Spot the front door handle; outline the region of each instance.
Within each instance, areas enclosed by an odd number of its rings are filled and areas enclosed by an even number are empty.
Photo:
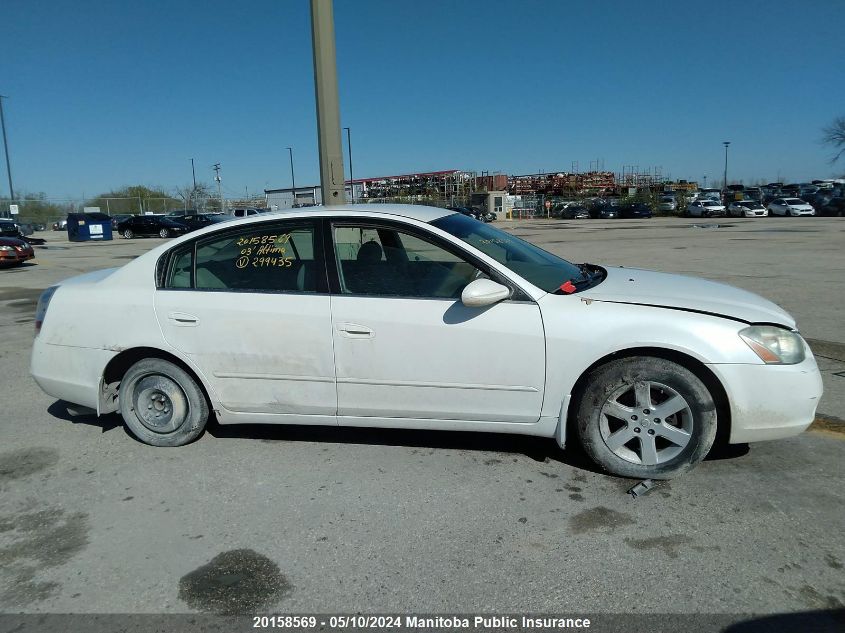
[[[168,319],[178,326],[195,326],[199,324],[199,318],[196,316],[191,314],[180,312],[172,312],[168,315]]]
[[[374,330],[363,325],[352,323],[341,323],[336,327],[343,335],[352,338],[374,338]]]

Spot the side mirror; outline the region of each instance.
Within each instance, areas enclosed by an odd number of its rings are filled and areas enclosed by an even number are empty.
[[[468,307],[483,307],[492,305],[506,299],[510,296],[510,289],[503,285],[488,279],[477,279],[466,286],[463,290],[461,296],[461,300],[464,305]]]

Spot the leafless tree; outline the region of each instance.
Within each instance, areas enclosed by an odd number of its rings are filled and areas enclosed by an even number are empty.
[[[832,157],[831,162],[837,161],[845,152],[845,116],[835,118],[832,124],[824,128],[822,142],[831,146],[838,152]]]

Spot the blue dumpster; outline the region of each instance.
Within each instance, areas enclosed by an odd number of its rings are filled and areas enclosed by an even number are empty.
[[[67,219],[67,228],[69,241],[112,240],[112,228],[111,219],[108,215],[101,213],[69,213]]]

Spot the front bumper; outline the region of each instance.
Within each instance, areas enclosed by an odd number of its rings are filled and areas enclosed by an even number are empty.
[[[0,251],[0,264],[10,264],[21,263],[34,258],[34,252],[31,250],[17,251]]]
[[[731,444],[784,438],[800,434],[814,421],[816,409],[823,391],[821,376],[813,355],[808,351],[808,356],[803,363],[795,365],[772,365],[720,364],[708,365],[725,387],[730,402],[731,416],[731,430],[729,440]]]

